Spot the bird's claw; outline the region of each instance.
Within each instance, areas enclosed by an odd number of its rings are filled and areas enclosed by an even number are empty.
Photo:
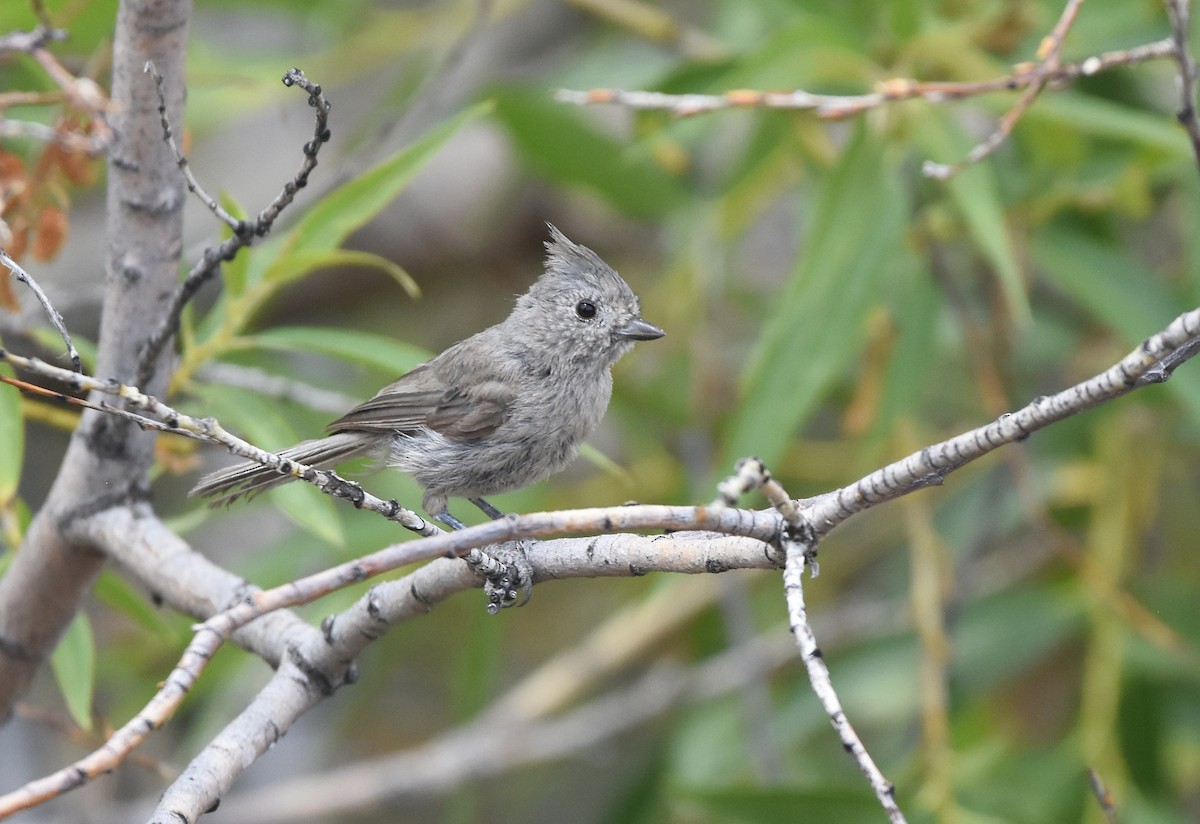
[[[524,605],[530,600],[533,584],[533,568],[527,556],[526,541],[511,541],[500,545],[490,553],[479,549],[472,549],[464,559],[474,572],[484,579],[484,590],[488,600],[487,611],[493,615],[505,608]]]

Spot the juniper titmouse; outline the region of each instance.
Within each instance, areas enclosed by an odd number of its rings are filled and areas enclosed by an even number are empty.
[[[448,496],[466,497],[486,508],[482,496],[514,490],[542,480],[564,468],[604,415],[612,393],[611,367],[639,341],[660,338],[665,332],[641,318],[638,300],[626,282],[590,249],[573,243],[551,225],[545,273],[520,297],[507,319],[454,345],[392,383],[327,427],[331,435],[301,443],[278,454],[323,469],[361,455],[380,454],[386,463],[411,474],[424,490],[422,505],[428,514],[453,526],[462,525],[447,512]],[[204,476],[191,493],[217,497],[216,502],[231,502],[293,479],[259,464],[247,462]]]

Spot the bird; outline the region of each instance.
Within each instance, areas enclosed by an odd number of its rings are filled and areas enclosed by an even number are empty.
[[[407,373],[327,426],[328,435],[297,444],[278,453],[282,458],[323,469],[369,454],[413,477],[423,490],[422,506],[428,515],[455,529],[464,527],[449,511],[449,497],[467,498],[493,519],[501,513],[483,497],[523,488],[559,472],[577,455],[579,447],[604,417],[612,393],[611,367],[639,342],[663,338],[665,331],[642,318],[638,299],[625,280],[589,248],[573,242],[550,223],[544,273],[518,299],[506,319],[457,343]],[[211,497],[215,506],[254,496],[295,478],[257,462],[244,462],[204,476],[191,491],[192,496]]]

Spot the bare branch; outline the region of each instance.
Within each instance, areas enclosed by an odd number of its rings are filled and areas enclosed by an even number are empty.
[[[80,356],[65,325],[62,315],[58,311],[36,281],[0,247],[0,263],[7,267],[15,276],[18,281],[24,283],[32,291],[39,302],[43,307],[51,323],[66,345],[68,355],[76,373],[82,373],[82,365]]]
[[[1118,819],[1115,805],[1111,793],[1096,770],[1089,766],[1087,771],[1090,788],[1100,807],[1108,824],[1117,824]]]
[[[787,557],[783,577],[790,627],[813,688],[841,741],[845,750],[852,756],[867,779],[891,821],[900,824],[906,820],[895,799],[895,787],[881,772],[845,714],[808,619],[803,592],[803,570],[815,558],[818,538],[814,530],[791,498],[758,458],[749,458],[739,462],[736,475],[719,486],[722,498],[727,501],[735,491],[758,487],[783,519],[784,526],[778,542]],[[814,565],[812,575],[818,575]]]
[[[172,151],[177,165],[185,179],[188,190],[199,198],[216,218],[229,226],[236,235],[245,229],[243,222],[226,212],[215,199],[204,190],[193,174],[186,158],[182,153],[174,138],[174,134],[168,117],[164,87],[164,79],[151,62],[147,62],[143,70],[153,77],[159,102],[159,112],[164,141]]]
[[[321,86],[308,80],[300,69],[294,68],[285,72],[282,81],[286,87],[296,86],[309,93],[308,103],[315,109],[314,137],[303,146],[303,158],[299,170],[274,199],[252,221],[237,221],[232,236],[219,245],[208,247],[173,295],[168,310],[161,323],[144,345],[134,383],[142,385],[153,371],[153,365],[166,345],[178,331],[183,309],[204,284],[216,276],[222,263],[233,259],[241,249],[251,244],[255,238],[268,234],[279,215],[294,200],[296,193],[307,185],[309,175],[317,164],[317,156],[322,145],[330,140],[331,134],[327,124],[331,106],[325,97]],[[179,167],[190,177],[185,164]],[[164,118],[163,127],[170,128]]]
[[[543,578],[585,574],[642,574],[656,569],[707,573],[732,568],[729,558],[689,551],[684,565],[671,567],[671,546],[692,540],[711,541],[713,532],[743,537],[732,540],[752,559],[746,566],[771,567],[779,562],[763,545],[782,543],[789,554],[786,575],[791,617],[815,686],[822,678],[816,644],[805,624],[801,572],[818,539],[857,512],[915,490],[1002,445],[1023,439],[1037,429],[1148,384],[1145,377],[1169,362],[1171,371],[1198,349],[1193,343],[1200,335],[1200,309],[1186,312],[1107,371],[1051,397],[1038,399],[1025,408],[981,428],[917,452],[842,489],[796,506],[755,462],[744,462],[734,483],[721,485],[724,500],[758,484],[779,512],[753,512],[728,507],[723,501],[708,507],[635,506],[513,516],[474,527],[393,546],[275,589],[250,594],[238,605],[200,624],[180,663],[147,708],[113,736],[104,750],[57,774],[0,799],[0,811],[24,808],[49,792],[60,792],[64,784],[109,769],[172,715],[216,649],[238,629],[272,611],[311,601],[334,589],[413,562],[443,555],[458,556],[474,548],[524,537],[660,529],[704,529],[708,534],[676,533],[645,538],[613,536],[609,556],[604,538],[577,540],[577,565],[555,570],[543,565],[535,574]],[[301,667],[307,678],[324,671],[322,682],[329,686],[348,676],[348,661],[393,620],[424,612],[440,596],[416,584],[442,574],[442,594],[478,583],[463,565],[434,563],[396,583],[375,588],[351,610],[324,625],[324,644]],[[101,389],[181,429],[214,427],[216,422],[196,422],[118,382],[104,382],[0,351],[0,357],[82,389]],[[858,745],[839,708],[825,697],[831,718],[891,816],[895,817],[891,788]],[[398,603],[386,608],[381,596],[397,585],[404,591]],[[301,713],[311,704],[301,700],[292,704]],[[336,668],[323,671],[321,661]]]
[[[1040,429],[1102,403],[1122,396],[1150,382],[1160,382],[1170,376],[1158,366],[1170,361],[1172,372],[1183,360],[1176,357],[1181,352],[1190,357],[1198,351],[1194,342],[1200,334],[1200,309],[1195,309],[1178,317],[1163,331],[1147,339],[1113,367],[1089,379],[1049,397],[1040,397],[1013,413],[1001,415],[996,421],[916,452],[814,502],[804,510],[819,537],[823,537],[854,514],[922,487],[938,483],[949,473],[1003,445],[1024,440]]]
[[[145,708],[113,734],[104,747],[65,768],[0,797],[0,817],[36,805],[112,770],[172,717],[221,644],[236,631],[280,608],[308,603],[337,588],[353,584],[403,565],[446,555],[456,555],[519,535],[671,528],[694,520],[708,508],[635,506],[514,516],[458,531],[397,545],[271,590],[245,593],[236,605],[196,626],[196,633],[174,669]],[[351,677],[350,661],[392,622],[426,612],[433,602],[481,583],[464,563],[444,561],[427,565],[406,578],[373,589],[338,619],[326,621],[320,642],[307,637],[289,646],[292,655],[281,664],[272,692],[282,691],[296,715],[271,715],[278,736],[317,700],[297,697],[314,690],[322,699]],[[536,570],[542,579],[572,577],[580,568],[611,575],[668,571],[704,574],[716,568],[770,568],[777,564],[765,554],[760,537],[743,537],[717,542],[710,533],[689,538],[687,533],[652,536],[625,535],[549,542],[538,546]],[[767,537],[779,528],[775,513],[726,509],[713,515],[713,526]],[[249,762],[233,764],[239,773]],[[254,707],[272,707],[266,699]]]
[[[101,374],[129,376],[136,362],[134,347],[151,329],[177,279],[184,189],[161,145],[154,141],[156,126],[152,104],[130,75],[151,59],[178,78],[191,6],[186,0],[168,0],[152,4],[120,3],[112,49],[112,100],[120,103],[106,114],[122,140],[109,146],[106,206],[106,252],[104,256],[107,289],[101,312],[97,359]],[[6,717],[79,610],[104,565],[105,556],[71,529],[83,514],[145,498],[148,470],[154,458],[154,441],[111,415],[96,415],[89,411],[81,419],[42,507],[32,521],[0,584],[0,717]],[[173,114],[182,106],[182,86],[171,88],[168,95]],[[147,391],[157,391],[158,384],[150,383]]]
[[[42,123],[7,119],[0,119],[0,137],[18,137],[31,138],[42,142],[60,145],[69,151],[77,152],[91,156],[101,154],[107,146],[107,139],[103,139],[99,136],[86,136],[73,131],[63,130]]]
[[[88,77],[77,77],[67,70],[46,47],[52,43],[67,39],[68,31],[54,28],[42,2],[35,2],[33,7],[39,23],[31,32],[12,32],[0,37],[0,53],[19,52],[31,55],[60,89],[65,100],[91,115],[90,134],[55,128],[40,123],[8,120],[0,117],[0,136],[27,137],[63,146],[69,150],[94,155],[101,153],[109,145],[112,135],[104,116],[112,111],[111,102],[98,84]],[[60,102],[56,98],[36,102]]]
[[[243,824],[267,824],[331,818],[384,804],[451,793],[470,780],[503,774],[538,760],[591,753],[606,739],[621,735],[626,728],[620,722],[627,710],[637,712],[640,685],[665,676],[661,669],[640,678],[636,684],[609,692],[624,697],[626,708],[609,718],[594,720],[591,730],[599,735],[556,739],[559,745],[548,749],[510,745],[541,737],[542,721],[564,711],[653,648],[659,648],[665,633],[676,632],[687,619],[716,599],[719,589],[711,575],[681,581],[607,619],[587,636],[541,664],[469,722],[409,750],[287,778],[226,801]],[[771,631],[702,662],[684,673],[689,684],[676,703],[660,704],[661,716],[686,703],[699,702],[737,691],[795,659],[795,646],[792,637]],[[842,601],[819,616],[824,650],[852,638],[858,642],[884,632],[904,631],[911,622],[907,611],[888,601]],[[466,588],[479,585],[452,561],[436,561],[400,579],[374,587],[369,597],[386,611],[395,599],[409,604],[408,617],[420,617],[457,585]],[[963,569],[963,589],[976,597],[1004,589],[1030,573],[1045,557],[1033,563],[1026,547]],[[714,560],[736,543],[751,543],[748,539],[721,537],[700,553]],[[548,550],[574,542],[590,544],[592,539],[565,539],[539,544],[538,559]],[[351,627],[343,612],[334,637],[364,630],[361,626]],[[493,749],[480,736],[506,735],[510,746]],[[639,536],[611,535],[596,540],[618,542]],[[117,813],[110,820],[123,822],[130,816]],[[588,713],[561,715],[562,722]],[[617,637],[622,649],[612,655]],[[426,771],[437,773],[432,781]]]
[[[237,603],[260,588],[219,566],[195,550],[162,522],[146,503],[133,506],[114,508],[90,517],[84,527],[107,556],[159,603],[198,620],[204,620]],[[274,667],[278,666],[288,645],[297,642],[307,634],[317,635],[316,629],[289,610],[280,610],[240,629],[231,636],[232,641]]]
[[[385,501],[364,491],[358,484],[347,481],[331,471],[317,469],[285,459],[261,449],[229,433],[213,418],[198,419],[181,413],[134,387],[114,380],[102,381],[87,375],[60,369],[35,358],[28,358],[0,349],[0,361],[6,361],[30,372],[64,384],[77,392],[95,391],[121,398],[128,406],[145,414],[141,415],[104,404],[95,404],[44,390],[53,398],[75,405],[86,406],[128,418],[143,428],[167,432],[223,445],[234,454],[273,467],[278,471],[308,481],[329,494],[351,501],[357,508],[370,510],[419,534],[426,535],[439,533],[439,529],[415,512],[401,506],[395,500]]]
[[[1165,4],[1171,24],[1173,35],[1174,54],[1179,66],[1179,83],[1181,98],[1181,105],[1176,117],[1189,135],[1196,161],[1200,165],[1200,116],[1197,112],[1196,104],[1197,86],[1197,64],[1190,52],[1189,38],[1190,34],[1190,0],[1166,0]]]
[[[1013,106],[1000,120],[997,128],[989,137],[975,147],[958,163],[947,165],[927,160],[923,167],[923,173],[928,177],[944,180],[951,178],[970,166],[986,158],[1003,144],[1017,124],[1041,93],[1053,73],[1059,67],[1060,55],[1067,32],[1075,20],[1083,0],[1067,0],[1067,4],[1052,32],[1043,39],[1037,51],[1040,62],[1034,70],[1031,80],[1024,93]]]
[[[875,92],[861,95],[827,95],[798,90],[783,92],[735,90],[718,95],[678,94],[610,89],[595,89],[584,91],[561,89],[554,93],[557,101],[576,105],[617,104],[631,109],[664,110],[681,117],[734,108],[764,108],[809,111],[821,119],[836,120],[844,119],[884,105],[918,99],[935,105],[984,94],[1027,89],[1038,80],[1038,67],[1022,63],[1010,75],[985,81],[950,82],[938,81],[928,82],[902,78],[892,78],[879,83]],[[1175,55],[1175,41],[1168,38],[1154,43],[1103,53],[1075,63],[1059,65],[1053,71],[1043,70],[1044,83],[1054,86],[1120,66],[1133,65],[1149,60],[1168,58]]]
[[[48,43],[66,40],[69,35],[66,30],[54,28],[46,25],[39,25],[29,32],[15,31],[0,36],[0,54],[12,52],[32,53],[37,50],[43,49]]]

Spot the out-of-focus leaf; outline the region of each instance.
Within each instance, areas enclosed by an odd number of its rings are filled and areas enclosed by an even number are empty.
[[[377,254],[365,251],[338,249],[305,250],[284,255],[278,259],[265,271],[264,276],[267,280],[285,283],[298,279],[317,269],[339,266],[348,266],[376,268],[392,276],[411,298],[419,297],[420,289],[415,280],[399,265]]]
[[[969,692],[983,692],[996,686],[997,682],[1027,671],[1038,660],[1080,628],[1083,618],[1079,601],[1061,588],[1043,584],[1026,584],[1024,588],[1004,591],[974,604],[962,616],[953,631],[954,660],[952,666],[959,687]],[[1002,657],[995,653],[999,648],[1007,651]]]
[[[288,231],[281,252],[285,259],[297,254],[336,249],[350,234],[370,220],[402,191],[416,174],[464,124],[481,116],[491,108],[491,103],[485,102],[476,105],[439,125],[391,157],[324,197],[310,209],[298,223]],[[287,264],[278,259],[272,269]]]
[[[1119,728],[1122,753],[1126,755],[1131,773],[1142,790],[1158,794],[1169,791],[1170,772],[1164,763],[1169,737],[1167,731],[1172,724],[1169,709],[1171,705],[1170,690],[1164,682],[1150,679],[1132,678],[1123,690],[1120,707]]]
[[[1141,265],[1128,258],[1115,244],[1105,244],[1080,229],[1060,224],[1045,228],[1034,237],[1031,247],[1034,260],[1041,273],[1067,292],[1096,318],[1117,331],[1131,344],[1163,328],[1182,311],[1160,283]]]
[[[332,545],[340,547],[345,545],[345,536],[341,521],[335,509],[336,505],[331,498],[304,482],[294,482],[267,493],[285,514],[300,527]]]
[[[834,84],[847,91],[867,91],[865,80],[870,77],[874,64],[860,50],[865,30],[838,17],[838,3],[818,10],[791,11],[786,22],[771,27],[747,53],[731,65],[731,71],[723,78],[716,78],[709,91],[722,92],[732,88],[803,88],[829,91],[829,85]]]
[[[1176,221],[1176,231],[1181,240],[1183,256],[1183,264],[1190,288],[1188,293],[1194,302],[1200,294],[1200,233],[1193,231],[1178,231],[1182,228],[1200,225],[1200,187],[1185,186],[1180,193],[1180,209]]]
[[[1014,753],[994,737],[988,742],[965,748],[955,747],[955,777],[956,791],[964,808],[976,811],[971,821],[1012,824],[1041,824],[1045,822],[1085,821],[1084,808],[1094,809],[1095,799],[1090,796],[1076,743],[1060,747],[1027,746]],[[1146,818],[1132,814],[1126,819],[1126,803],[1120,803],[1121,820],[1148,822]],[[980,707],[980,713],[995,716],[995,712]],[[1164,819],[1156,819],[1154,824],[1165,824]],[[992,658],[1003,658],[993,650]],[[1013,787],[1021,787],[1021,792],[1012,792]],[[1184,824],[1180,818],[1172,824]]]
[[[978,162],[949,180],[945,185],[978,250],[996,272],[1011,315],[1021,325],[1027,324],[1031,317],[1027,292],[1006,222],[1005,212],[992,165]],[[915,134],[921,147],[932,157],[952,163],[964,157],[971,147],[972,141],[948,125],[948,118],[943,112],[930,110],[930,117],[920,119]]]
[[[1191,159],[1190,145],[1185,134],[1173,118],[1137,109],[1118,103],[1079,93],[1066,92],[1061,94],[1043,95],[1027,116],[1035,119],[1057,123],[1065,130],[1085,133],[1093,136],[1123,141],[1165,153],[1182,160]]]
[[[239,295],[244,291],[246,284],[246,275],[250,253],[247,249],[242,249],[233,259],[222,264],[221,279],[226,291],[235,296]],[[240,220],[245,220],[247,216],[244,208],[227,192],[222,192],[219,201],[221,206],[232,216]],[[233,230],[226,228],[225,237],[231,236]]]
[[[734,237],[741,233],[775,203],[777,198],[791,187],[800,174],[800,164],[797,160],[794,142],[788,139],[789,134],[799,128],[787,118],[777,114],[762,118],[753,138],[749,141],[741,161],[733,171],[726,185],[726,193],[719,201],[721,231],[724,237]]]
[[[636,217],[646,218],[660,215],[682,204],[685,193],[684,186],[650,160],[631,151],[621,143],[591,127],[579,110],[554,102],[545,91],[505,91],[497,96],[495,116],[507,129],[523,159],[535,171],[564,186],[585,188],[600,196],[615,209]]]
[[[584,442],[579,451],[580,458],[588,462],[606,474],[627,484],[631,484],[633,479],[630,473],[620,464],[613,460],[590,444]]]
[[[52,670],[73,719],[83,730],[90,730],[92,726],[91,706],[95,674],[95,650],[92,629],[87,615],[81,612],[75,616],[51,657]]]
[[[164,620],[162,612],[152,607],[145,598],[119,576],[110,570],[105,570],[97,580],[93,592],[100,602],[128,616],[143,628],[165,637],[175,636]]]
[[[20,393],[13,387],[3,384],[0,388],[0,452],[4,457],[0,461],[0,506],[5,506],[16,495],[17,487],[22,469],[25,443],[23,419],[20,412]],[[12,369],[6,365],[0,365],[0,374],[13,377]]]
[[[243,339],[252,345],[275,349],[312,352],[327,355],[380,370],[386,373],[400,376],[431,357],[430,353],[418,347],[389,337],[355,330],[318,327],[275,327]]]
[[[907,215],[906,199],[894,169],[885,161],[882,146],[862,127],[825,183],[815,209],[815,218],[809,230],[800,266],[774,304],[747,370],[742,403],[729,428],[723,466],[742,456],[759,455],[770,465],[834,381],[847,372],[863,346],[862,326],[871,307],[880,300],[880,290],[888,275],[903,259],[900,244]]]
[[[916,272],[909,281],[895,318],[899,331],[896,345],[889,363],[879,410],[875,424],[875,432],[883,438],[888,435],[897,419],[908,411],[920,408],[921,393],[935,377],[927,366],[936,360],[935,354],[937,319],[942,302],[935,283],[927,271]]]

